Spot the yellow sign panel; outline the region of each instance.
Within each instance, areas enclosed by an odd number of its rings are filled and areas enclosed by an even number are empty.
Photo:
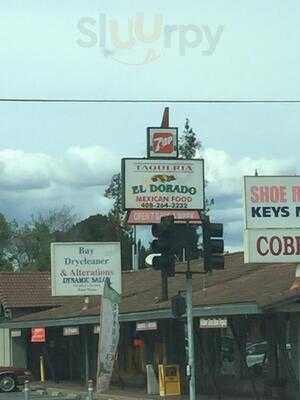
[[[181,394],[180,385],[180,381],[179,366],[177,365],[159,365],[159,382],[160,396],[180,395]]]

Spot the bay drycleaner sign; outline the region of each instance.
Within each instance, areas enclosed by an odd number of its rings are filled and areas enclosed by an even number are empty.
[[[203,160],[194,160],[176,159],[172,160],[162,159],[146,159],[128,158],[122,160],[122,174],[124,191],[123,196],[125,209],[150,209],[199,210],[204,209],[204,164]]]
[[[254,262],[259,263],[269,263],[292,262],[300,263],[300,229],[251,229],[245,231],[244,240],[245,240],[244,249],[245,249],[244,258],[246,263]]]
[[[273,228],[300,228],[300,176],[244,176],[245,220],[246,229]]]
[[[81,296],[100,295],[103,293],[104,284],[107,279],[111,282],[111,286],[121,295],[121,266],[120,243],[114,242],[93,243],[88,242],[71,243],[51,243],[51,270],[52,296],[73,296],[77,295]]]

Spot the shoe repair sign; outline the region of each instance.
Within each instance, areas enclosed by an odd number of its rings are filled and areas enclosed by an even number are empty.
[[[170,159],[149,159],[127,158],[122,160],[123,197],[124,205],[124,209],[157,209],[188,210],[200,210],[204,209],[204,164],[203,160]]]
[[[244,245],[244,257],[245,263],[249,263],[253,262],[260,263],[300,262],[300,176],[245,176],[244,182],[245,220]]]
[[[300,228],[300,176],[244,176],[245,220],[246,229],[271,228]]]
[[[253,262],[258,263],[278,263],[283,262],[300,263],[300,229],[250,229],[245,231],[244,236],[245,247],[244,252],[244,257],[245,263],[249,263]]]
[[[105,282],[109,280],[113,289],[121,295],[121,267],[120,242],[105,242],[101,243],[83,242],[76,243],[67,242],[63,243],[51,243],[51,272],[52,296],[79,296],[102,295]]]

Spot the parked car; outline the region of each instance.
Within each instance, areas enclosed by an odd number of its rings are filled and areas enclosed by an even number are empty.
[[[0,391],[5,392],[12,392],[16,390],[18,385],[20,385],[24,384],[25,380],[31,380],[32,375],[30,371],[26,369],[22,368],[10,367],[1,367],[0,365]]]
[[[249,368],[253,367],[257,365],[263,365],[265,361],[266,357],[267,347],[267,343],[268,342],[265,341],[257,343],[251,345],[247,347],[246,352],[246,358],[247,364]]]

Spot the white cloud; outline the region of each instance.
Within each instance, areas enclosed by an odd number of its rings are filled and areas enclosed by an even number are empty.
[[[243,175],[254,175],[256,169],[260,175],[274,175],[295,174],[299,172],[299,167],[295,159],[275,159],[261,158],[257,159],[248,157],[235,160],[228,154],[222,150],[217,150],[212,148],[208,148],[197,155],[205,158],[205,173],[208,184],[206,191],[208,198],[214,197],[215,203],[211,208],[211,219],[215,221],[224,223],[225,248],[230,249],[235,249],[242,248],[242,243],[243,221],[244,215],[242,197]]]
[[[63,156],[57,157],[41,153],[27,153],[23,151],[7,149],[0,151],[0,193],[1,211],[7,214],[11,218],[22,220],[37,212],[42,212],[50,208],[55,208],[65,204],[74,207],[76,212],[83,217],[99,212],[106,213],[111,207],[111,200],[106,199],[103,194],[106,187],[109,183],[112,175],[120,170],[120,158],[100,146],[84,147],[73,147],[67,150]]]
[[[65,155],[60,162],[60,168],[56,170],[56,180],[61,183],[65,183],[77,186],[86,187],[105,185],[109,182],[112,175],[120,170],[120,158],[100,146],[94,146],[85,148],[77,147],[73,147],[67,150]]]
[[[218,150],[209,148],[199,154],[205,159],[205,166],[206,178],[209,183],[207,190],[215,197],[222,196],[242,195],[242,177],[245,175],[254,175],[256,169],[260,175],[263,175],[295,174],[298,170],[298,166],[296,160],[290,159],[268,159],[243,158],[235,161],[231,156],[222,150]]]
[[[65,154],[61,157],[56,157],[41,153],[26,153],[22,151],[9,149],[0,151],[0,190],[29,190],[44,189],[54,185],[62,185],[82,187],[90,187],[102,185],[106,185],[109,181],[112,175],[120,170],[120,158],[106,150],[100,146],[94,146],[85,148],[77,147],[73,147],[67,150]]]
[[[52,172],[53,160],[51,157],[45,154],[37,153],[26,153],[22,151],[9,149],[0,151],[0,189],[11,190],[26,190],[44,188],[48,187],[50,184]]]
[[[6,213],[9,217],[24,220],[34,213],[45,211],[50,208],[56,208],[64,204],[74,207],[74,211],[83,218],[96,213],[107,213],[113,203],[104,197],[104,190],[109,183],[112,175],[120,170],[120,156],[112,153],[100,146],[90,147],[71,147],[61,156],[57,156],[40,153],[27,153],[23,151],[7,149],[0,151],[0,202],[2,206],[0,212]],[[242,204],[242,175],[254,175],[255,168],[261,174],[294,174],[298,172],[298,165],[294,159],[261,159],[249,158],[234,159],[226,152],[208,147],[201,154],[205,160],[205,171],[208,184],[206,191],[208,197],[214,197],[215,203],[211,209],[211,220],[224,223],[225,243],[226,248],[238,248],[242,246],[243,213]],[[142,236],[149,237],[141,227],[140,231]]]

